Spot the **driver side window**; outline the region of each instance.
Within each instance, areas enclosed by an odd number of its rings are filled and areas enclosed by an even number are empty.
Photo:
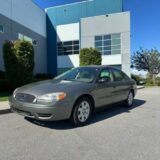
[[[113,80],[113,77],[109,69],[103,69],[100,73],[99,77],[99,81],[110,82],[114,81]]]

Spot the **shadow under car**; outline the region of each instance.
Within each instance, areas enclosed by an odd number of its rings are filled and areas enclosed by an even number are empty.
[[[102,110],[95,112],[89,121],[86,125],[90,125],[107,119],[112,118],[112,117],[122,113],[127,112],[129,113],[131,110],[141,106],[145,103],[146,103],[146,101],[138,99],[135,99],[134,102],[133,106],[129,108],[126,107],[122,104],[116,105],[115,104],[113,108],[113,106],[108,108],[106,105],[105,109],[103,106],[103,110]],[[26,120],[34,124],[39,126],[48,128],[52,129],[63,130],[72,129],[76,127],[67,121],[69,120],[56,121],[54,122],[48,121],[41,121],[30,118],[25,117]]]

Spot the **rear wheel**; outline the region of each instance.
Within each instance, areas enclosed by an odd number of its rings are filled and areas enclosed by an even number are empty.
[[[74,125],[78,126],[82,126],[86,124],[91,116],[92,110],[92,104],[90,99],[89,98],[85,98],[85,97],[77,101],[77,103],[76,103],[74,108],[73,111],[71,118],[71,119],[74,124]]]
[[[129,107],[131,107],[133,104],[134,99],[134,95],[132,91],[130,91],[127,98],[126,102],[126,106]]]

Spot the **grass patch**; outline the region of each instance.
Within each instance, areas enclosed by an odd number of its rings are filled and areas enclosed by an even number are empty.
[[[0,102],[4,101],[8,101],[8,99],[11,94],[12,93],[6,92],[0,92]]]

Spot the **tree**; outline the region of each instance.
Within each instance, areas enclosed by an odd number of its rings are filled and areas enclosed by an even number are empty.
[[[91,48],[85,48],[81,50],[80,53],[80,66],[91,65],[101,65],[102,59],[101,54],[97,49]]]
[[[141,70],[148,71],[148,72],[154,81],[155,79],[155,75],[156,75],[160,73],[160,52],[156,49],[151,49],[151,50],[139,48],[141,49],[133,54],[135,55],[132,56],[132,66],[138,70]]]
[[[34,49],[31,43],[26,41],[17,40],[16,42],[6,41],[3,46],[3,55],[5,67],[6,73],[6,77],[12,86],[15,88],[28,83],[32,81],[33,76],[34,62]]]

